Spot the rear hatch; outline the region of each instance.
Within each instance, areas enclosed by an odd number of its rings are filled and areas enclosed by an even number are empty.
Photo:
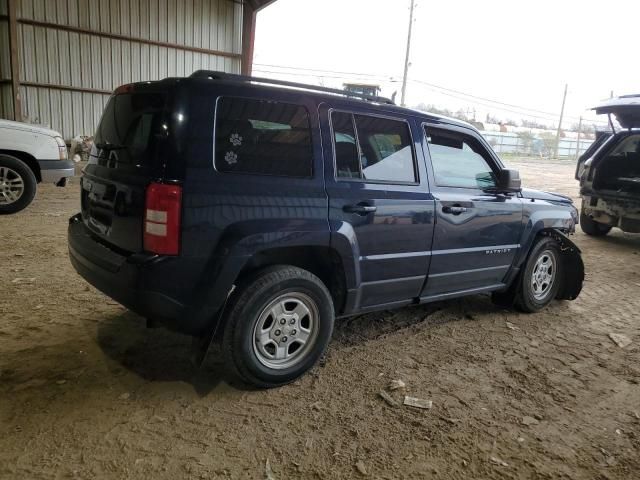
[[[606,131],[596,131],[596,137],[594,141],[578,159],[575,174],[575,179],[580,180],[583,174],[584,170],[584,165],[587,160],[595,155],[595,154],[606,142],[612,135],[612,132]]]
[[[81,202],[83,223],[105,243],[125,252],[140,252],[143,248],[143,230],[146,187],[151,181],[162,178],[164,165],[162,152],[168,137],[166,117],[168,94],[149,84],[121,86],[110,98],[104,111],[94,139],[94,144],[81,183]]]
[[[593,108],[597,114],[603,114],[614,115],[622,128],[640,128],[640,94],[627,95],[609,99],[605,101]]]

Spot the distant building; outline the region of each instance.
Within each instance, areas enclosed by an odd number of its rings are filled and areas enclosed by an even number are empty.
[[[374,84],[356,83],[344,83],[343,86],[346,91],[362,94],[373,96],[378,96],[381,89],[379,85]]]

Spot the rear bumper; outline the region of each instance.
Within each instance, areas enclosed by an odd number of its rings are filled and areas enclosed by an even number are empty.
[[[73,161],[69,160],[39,160],[38,162],[40,167],[41,181],[44,183],[57,183],[64,178],[73,177],[75,173],[75,169]]]
[[[626,232],[633,233],[640,233],[640,197],[636,198],[607,196],[591,193],[593,194],[583,194],[583,201],[582,212],[596,221],[613,227],[617,227]]]
[[[125,256],[101,244],[91,236],[82,222],[79,215],[70,218],[68,230],[68,243],[70,260],[76,271],[93,286],[129,309],[144,317],[160,321],[175,329],[188,332],[189,328],[185,325],[180,329],[174,322],[182,316],[184,305],[173,297],[152,287],[153,281],[158,279],[158,275],[166,275],[165,270],[171,270],[170,258],[151,255],[133,255]],[[171,282],[173,276],[167,276],[168,281]]]

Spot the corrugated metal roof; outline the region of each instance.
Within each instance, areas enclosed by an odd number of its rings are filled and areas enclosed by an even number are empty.
[[[199,68],[239,73],[241,68],[242,4],[227,0],[82,0],[20,0],[17,19],[50,23],[132,38],[109,38],[88,32],[73,32],[38,24],[18,23],[18,39],[20,46],[20,79],[26,83],[61,85],[87,89],[110,91],[122,84],[136,81],[161,79],[170,76],[187,76]],[[46,124],[60,131],[67,138],[80,134],[92,134],[108,96],[102,93],[74,92],[52,88],[23,85],[21,89],[25,119],[37,123]],[[0,78],[9,78],[8,41],[4,41],[6,22],[0,22]],[[145,44],[137,39],[168,43],[234,54],[234,58],[166,46]],[[7,110],[13,111],[4,100],[11,97],[10,85],[2,84],[0,88],[0,96],[4,110],[0,110],[0,116],[9,117]]]

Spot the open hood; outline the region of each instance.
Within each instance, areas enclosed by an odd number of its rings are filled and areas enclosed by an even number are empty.
[[[616,118],[619,124],[624,128],[640,128],[640,94],[627,95],[609,99],[605,101],[593,108],[597,114],[613,114]]]

